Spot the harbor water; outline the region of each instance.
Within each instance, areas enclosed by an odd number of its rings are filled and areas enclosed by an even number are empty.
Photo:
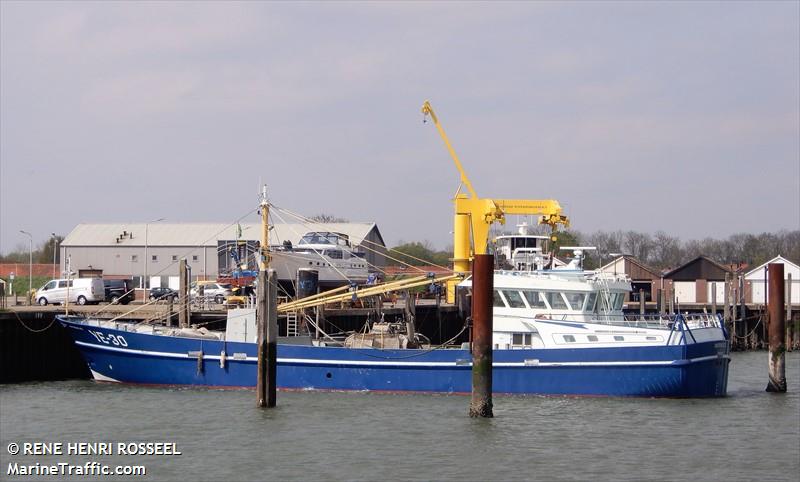
[[[64,476],[73,480],[474,480],[796,480],[800,471],[800,352],[787,353],[788,394],[767,394],[767,352],[733,353],[726,399],[663,399],[503,396],[494,398],[494,419],[471,419],[467,416],[469,397],[458,395],[300,392],[279,392],[277,409],[256,409],[254,391],[136,386],[79,381],[0,385],[0,454],[3,480],[55,480],[63,477],[8,475],[10,465],[81,464],[96,461],[114,466],[128,464],[147,467],[145,477]],[[8,445],[28,442],[149,442],[174,442],[180,455],[56,455],[10,455]]]

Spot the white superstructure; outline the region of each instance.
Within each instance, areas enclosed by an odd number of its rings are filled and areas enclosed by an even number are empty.
[[[631,346],[676,345],[715,340],[725,341],[725,334],[718,317],[710,315],[625,315],[622,310],[625,296],[631,289],[630,279],[625,275],[575,269],[581,262],[577,259],[562,269],[526,271],[496,271],[494,277],[493,310],[493,345],[497,349],[552,348],[602,348]],[[471,279],[467,279],[459,285],[471,289]]]

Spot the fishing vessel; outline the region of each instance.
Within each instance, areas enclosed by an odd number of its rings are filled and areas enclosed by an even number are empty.
[[[583,270],[583,250],[577,248],[572,262],[558,268],[537,255],[536,241],[509,240],[509,245],[521,244],[507,253],[513,270],[501,269],[494,272],[492,383],[494,393],[558,395],[669,397],[716,397],[726,395],[729,359],[728,334],[719,316],[682,314],[626,317],[621,310],[625,293],[631,290],[630,280],[624,276]],[[131,383],[225,387],[253,387],[256,382],[257,357],[255,310],[246,308],[229,311],[224,333],[189,327],[176,328],[111,320],[59,316],[58,321],[69,331],[96,380]],[[396,391],[470,393],[472,359],[469,342],[433,346],[415,331],[412,316],[404,323],[375,322],[366,330],[338,341],[332,337],[299,336],[279,338],[277,346],[277,386],[282,389]],[[490,224],[504,221],[506,214],[541,215],[540,223],[555,227],[569,224],[556,200],[479,199],[427,101],[422,112],[431,116],[448,147],[470,195],[457,192],[454,201],[454,276],[412,278],[403,284],[403,289],[448,281],[447,297],[453,300],[457,289],[471,290],[469,274],[472,255],[486,253]],[[389,291],[400,286],[389,283],[282,305],[283,309],[305,308],[333,300],[357,299]],[[267,214],[270,206],[263,191],[260,209],[262,216],[262,246],[269,246]],[[263,251],[262,264],[272,256],[269,250]],[[466,323],[460,336],[470,332]]]
[[[624,296],[632,288],[626,275],[583,270],[583,251],[577,249],[568,265],[552,269],[496,270],[494,276],[493,311],[493,385],[495,393],[561,395],[676,397],[713,397],[726,395],[729,358],[728,334],[717,315],[625,315],[622,310]],[[61,316],[57,319],[70,332],[96,380],[129,383],[223,387],[253,387],[256,380],[256,312],[254,308],[229,309],[226,330],[217,332],[193,327],[176,328],[157,325]],[[470,391],[472,362],[469,343],[434,346],[414,331],[412,324],[375,322],[369,330],[338,340],[328,337],[295,336],[279,338],[277,352],[277,386],[282,389],[400,391],[459,393]],[[459,284],[459,289],[471,290],[469,277]],[[342,299],[361,295],[349,292],[339,295]]]
[[[622,298],[630,283],[624,276],[563,270],[559,271],[497,272],[494,278],[493,384],[495,393],[563,395],[702,397],[725,396],[729,357],[728,337],[720,318],[710,315],[626,316],[621,312]],[[148,384],[250,387],[256,382],[256,324],[255,309],[229,310],[226,332],[103,321],[89,318],[58,317],[76,342],[96,380]],[[284,389],[405,391],[458,393],[471,391],[471,356],[469,346],[432,346],[413,338],[400,327],[376,323],[370,333],[354,334],[344,343],[304,336],[279,338],[277,356],[277,385]]]

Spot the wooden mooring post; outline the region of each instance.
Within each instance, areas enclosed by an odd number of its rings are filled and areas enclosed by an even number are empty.
[[[492,348],[493,314],[493,282],[494,256],[490,254],[476,254],[473,261],[472,278],[472,320],[473,324],[472,333],[472,389],[469,416],[475,418],[479,417],[488,418],[493,417],[492,388],[492,368],[493,352]]]
[[[674,289],[673,287],[670,291],[669,304],[669,314],[674,315],[675,313],[675,294]]]
[[[712,281],[711,286],[711,312],[713,316],[716,316],[717,312],[717,295],[716,297],[717,283]]]
[[[173,312],[174,308],[173,304],[174,304],[172,296],[168,296],[167,300],[168,302],[168,306],[166,318],[166,326],[168,327],[172,327],[173,321]]]
[[[416,299],[410,290],[405,290],[405,295],[404,314],[406,325],[406,333],[409,340],[413,342],[416,338]]]
[[[257,393],[257,406],[271,408],[276,406],[277,345],[277,282],[275,270],[260,270],[258,277],[257,300],[257,325],[258,329],[257,348],[258,353],[256,395]]]
[[[182,258],[179,263],[179,298],[180,302],[179,309],[179,327],[181,328],[190,326],[190,310],[189,285],[187,263],[186,258]]]
[[[786,339],[787,351],[793,351],[794,349],[795,326],[792,314],[792,277],[791,273],[787,273],[786,306]]]
[[[646,310],[645,293],[643,289],[639,289],[639,308],[640,316],[644,317]]]
[[[769,372],[769,380],[766,391],[783,393],[787,391],[785,372],[785,335],[784,304],[785,300],[784,283],[784,265],[779,263],[769,263],[768,268],[769,298],[768,304],[769,352],[768,368]]]
[[[731,296],[732,292],[731,287],[731,278],[729,273],[725,273],[725,277],[723,293],[724,298],[723,311],[723,320],[726,330],[730,331],[730,323],[732,318],[731,311]]]

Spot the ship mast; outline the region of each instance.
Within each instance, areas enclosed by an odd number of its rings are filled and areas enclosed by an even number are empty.
[[[262,188],[260,207],[260,211],[262,222],[262,230],[260,251],[261,253],[259,267],[259,271],[268,271],[270,261],[269,248],[269,204],[267,198],[267,189],[265,184]]]

